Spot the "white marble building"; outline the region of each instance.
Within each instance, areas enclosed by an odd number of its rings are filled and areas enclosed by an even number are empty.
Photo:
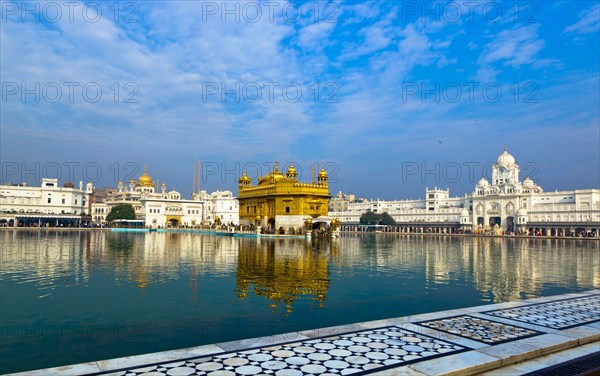
[[[40,186],[28,186],[24,183],[19,185],[0,185],[0,226],[30,226],[34,225],[41,226],[77,226],[89,224],[90,203],[93,187],[91,183],[87,183],[84,190],[83,182],[79,182],[79,187],[75,188],[73,184],[69,182],[60,187],[57,179],[43,178]]]
[[[426,188],[425,199],[413,200],[384,201],[380,200],[348,203],[348,210],[329,213],[342,221],[342,230],[356,229],[362,214],[370,210],[379,213],[387,212],[398,222],[397,231],[416,232],[476,232],[527,233],[533,235],[568,236],[575,235],[591,235],[600,236],[600,188],[569,191],[545,192],[529,178],[520,181],[520,168],[515,159],[505,148],[492,168],[492,181],[481,178],[471,194],[466,194],[462,197],[450,197],[448,190]]]
[[[188,227],[195,227],[213,224],[217,215],[223,224],[232,223],[236,225],[239,223],[238,206],[237,200],[230,191],[217,191],[209,194],[203,190],[192,195],[192,199],[184,199],[177,190],[167,190],[165,182],[161,184],[159,192],[155,188],[155,183],[144,168],[144,172],[137,181],[131,180],[127,186],[120,181],[116,190],[112,190],[102,197],[92,203],[92,218],[95,224],[101,224],[106,222],[106,216],[115,205],[122,204],[132,204],[137,218],[144,220],[145,226],[159,228],[183,226]]]
[[[222,224],[228,224],[239,225],[239,204],[237,199],[231,191],[220,191],[218,190],[209,194],[203,190],[194,196],[194,199],[205,202],[205,218],[206,222],[211,223],[218,217]]]

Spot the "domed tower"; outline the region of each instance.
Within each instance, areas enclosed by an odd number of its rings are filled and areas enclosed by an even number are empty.
[[[528,193],[531,192],[536,193],[540,193],[544,190],[531,179],[527,176],[525,180],[524,180],[522,185],[524,190]]]
[[[287,170],[287,177],[290,179],[297,179],[297,172],[296,168],[292,165],[290,165]]]
[[[328,176],[326,171],[323,166],[322,168],[318,174],[318,183],[321,184],[327,184],[328,182]]]
[[[154,183],[151,177],[148,175],[147,171],[147,167],[145,164],[144,168],[144,172],[138,179],[135,185],[136,189],[136,190],[144,192],[153,193],[154,191]]]
[[[492,169],[492,185],[496,186],[515,185],[519,185],[519,175],[520,169],[513,156],[507,152],[506,144],[505,144],[503,153],[498,157],[497,162]]]
[[[245,170],[243,174],[239,179],[239,185],[242,186],[250,186],[251,184],[251,178],[247,176],[247,174]]]
[[[475,188],[475,193],[479,195],[484,195],[485,193],[485,191],[489,186],[490,185],[488,181],[482,176],[480,180],[478,182]]]

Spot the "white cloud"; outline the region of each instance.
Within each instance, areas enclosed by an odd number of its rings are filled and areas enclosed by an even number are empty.
[[[298,41],[301,48],[308,50],[320,50],[328,44],[330,34],[336,26],[336,23],[330,22],[317,22],[301,28],[298,33]]]
[[[346,45],[340,59],[342,60],[355,59],[362,56],[372,54],[380,50],[388,47],[392,41],[390,34],[390,29],[377,24],[375,25],[366,27],[361,29],[357,34],[363,37],[363,41],[359,43]]]
[[[428,63],[434,56],[431,50],[432,44],[427,35],[416,30],[413,24],[409,24],[401,33],[402,39],[398,44],[398,48],[400,55],[404,57],[404,59],[414,64],[424,63]]]
[[[534,67],[548,66],[556,61],[549,59],[545,59],[538,57],[545,45],[544,40],[538,37],[538,25],[530,25],[528,26],[518,26],[504,30],[497,34],[493,40],[485,45],[482,53],[478,59],[478,63],[480,68],[476,76],[481,80],[493,80],[497,74],[502,73],[493,65],[501,63],[504,66],[508,66],[518,68],[524,65],[530,65]]]
[[[596,4],[587,10],[580,13],[580,17],[577,22],[565,28],[564,31],[566,33],[587,34],[597,32],[600,28],[600,4]]]

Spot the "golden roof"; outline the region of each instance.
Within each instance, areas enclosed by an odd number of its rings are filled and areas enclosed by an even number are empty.
[[[138,187],[154,187],[154,183],[152,179],[148,174],[147,171],[147,167],[145,164],[144,168],[144,172],[138,179],[136,185]]]
[[[281,180],[286,178],[286,177],[278,168],[278,161],[277,163],[276,161],[274,170],[265,176],[261,178],[259,176],[259,185],[271,183]]]

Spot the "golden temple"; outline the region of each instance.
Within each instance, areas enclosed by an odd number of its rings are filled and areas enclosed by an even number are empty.
[[[257,184],[252,186],[252,179],[245,173],[239,178],[239,195],[238,193],[240,223],[273,229],[282,228],[286,231],[292,230],[297,233],[301,232],[306,221],[313,223],[318,227],[319,223],[328,224],[328,204],[330,196],[327,172],[322,167],[318,174],[317,180],[310,183],[305,183],[298,181],[297,169],[291,164],[285,174],[280,170],[277,161],[273,171],[263,177],[259,176]]]

